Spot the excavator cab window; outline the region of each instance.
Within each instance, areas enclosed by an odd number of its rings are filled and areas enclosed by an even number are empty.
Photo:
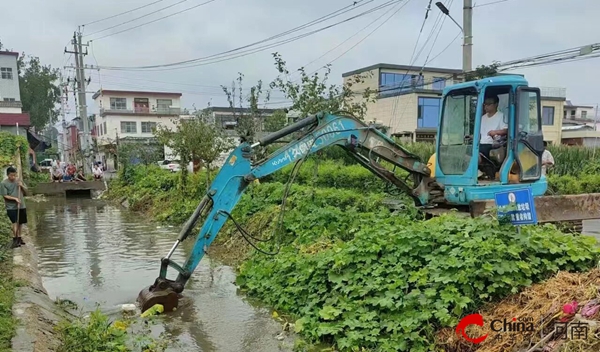
[[[541,157],[544,150],[541,118],[540,97],[540,92],[539,88],[524,87],[518,87],[516,91],[515,109],[516,109],[516,122],[514,129],[515,143],[513,143],[513,151],[519,170],[519,181],[537,181],[541,176]]]
[[[473,136],[475,131],[475,122],[477,111],[478,91],[474,88],[466,88],[450,92],[445,97],[443,103],[442,117],[440,129],[440,138],[437,159],[438,164],[441,170],[444,175],[462,175],[468,170],[473,154],[473,148],[472,141],[465,137],[469,136]]]

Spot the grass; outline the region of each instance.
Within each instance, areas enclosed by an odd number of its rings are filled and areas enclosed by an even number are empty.
[[[12,237],[9,220],[3,212],[0,216],[0,239],[1,243],[5,244],[5,248],[0,248],[0,352],[11,351],[11,341],[15,331],[15,320],[12,314],[12,308],[14,301],[14,293],[15,283],[12,276],[12,251],[10,248],[9,243]]]

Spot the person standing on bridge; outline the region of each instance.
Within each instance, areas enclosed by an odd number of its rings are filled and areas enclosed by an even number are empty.
[[[23,196],[27,193],[28,190],[21,180],[17,179],[17,170],[12,166],[7,169],[7,178],[0,183],[0,195],[4,198],[7,215],[12,223],[13,239],[12,248],[20,247],[21,245],[25,245],[21,237],[21,228],[22,224],[27,224],[27,215],[26,208]]]

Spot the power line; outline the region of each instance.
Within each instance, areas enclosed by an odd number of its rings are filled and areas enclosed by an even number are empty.
[[[127,69],[149,69],[175,66],[213,58],[245,49],[271,40],[276,39],[300,30],[325,21],[332,18],[353,10],[374,1],[375,0],[370,0],[365,3],[361,3],[366,0],[361,0],[346,6],[333,12],[309,22],[281,33],[247,45],[212,55],[206,57],[202,57],[169,64],[154,65],[148,66],[134,67],[124,68]]]
[[[408,4],[411,0],[406,0],[400,7],[379,25],[376,27],[363,38],[351,47],[338,56],[328,63],[329,64],[333,63],[346,54],[354,48],[360,44],[369,37],[376,31],[386,23]],[[376,19],[378,20],[384,16],[387,12],[381,16]],[[392,9],[389,11],[393,11],[393,7]]]
[[[498,1],[494,1],[486,3],[479,5],[474,5],[473,8],[478,7],[486,6],[496,4],[506,2],[511,0],[496,0]]]
[[[150,6],[157,3],[164,1],[165,0],[157,0],[157,1],[138,7],[131,10],[130,10],[114,15],[98,20],[87,23],[81,26],[85,26],[93,24],[100,22],[117,17],[143,8],[146,7]]]
[[[302,67],[305,67],[317,61],[341,46],[345,43],[362,32],[385,16],[389,12],[386,12],[371,22],[366,26],[361,29],[336,46],[310,62]],[[334,62],[347,53],[366,39],[371,35],[386,22],[396,14],[394,13],[390,18],[386,19],[382,24],[377,27],[366,36],[357,43],[344,52],[340,55],[325,65],[326,66]],[[407,0],[402,6],[396,13],[406,5],[406,4],[412,0]],[[322,67],[312,72],[309,76],[317,72],[323,68]],[[392,8],[390,11],[394,10]]]
[[[432,58],[426,61],[427,62],[423,65],[425,66],[429,63],[433,61],[443,53],[458,39],[462,33],[463,32],[458,32],[458,33],[452,41],[443,49]]]
[[[175,69],[199,66],[203,64],[196,63],[214,59],[218,60],[210,63],[214,63],[229,60],[235,58],[244,56],[268,49],[273,47],[292,42],[317,33],[339,25],[387,7],[402,0],[390,0],[382,4],[374,7],[359,14],[345,19],[332,24],[300,35],[246,51],[242,50],[268,41],[296,31],[296,29],[289,30],[287,31],[263,40],[219,53],[208,56],[167,64],[131,67],[116,67],[104,66],[99,68],[110,70],[148,70],[160,68],[175,68]],[[325,20],[315,20],[313,24],[308,25],[306,24],[296,28],[308,27],[324,21]],[[243,55],[230,56],[236,52],[247,53]],[[350,11],[345,9],[343,12],[331,17],[335,17],[341,14]],[[358,5],[351,10],[363,5]],[[374,1],[370,0],[364,4]],[[181,66],[186,64],[191,64],[187,66]]]
[[[167,18],[196,8],[202,6],[206,5],[212,2],[217,1],[215,0],[210,0],[205,2],[191,7],[174,13],[166,16],[161,17],[157,19],[147,22],[141,24],[136,26],[132,27],[113,33],[108,34],[91,40],[92,41],[94,41],[102,39],[111,36],[115,35],[131,30],[162,20]],[[173,6],[188,0],[183,0],[171,6]],[[146,16],[141,16],[144,17]]]

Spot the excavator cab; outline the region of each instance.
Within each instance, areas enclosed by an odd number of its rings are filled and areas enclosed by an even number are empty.
[[[542,156],[544,149],[541,119],[540,90],[529,86],[527,81],[520,75],[508,75],[482,79],[454,85],[444,89],[438,131],[435,176],[437,183],[444,186],[444,196],[449,204],[468,205],[474,200],[493,199],[495,193],[509,189],[531,188],[533,196],[542,196],[547,190],[546,178],[541,176]],[[483,152],[480,133],[485,113],[484,104],[495,104],[497,112],[503,116],[502,120],[508,131],[506,135],[495,137],[488,154]]]

